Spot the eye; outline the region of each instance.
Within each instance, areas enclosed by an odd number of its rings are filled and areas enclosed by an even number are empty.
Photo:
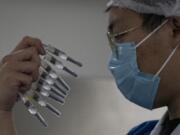
[[[125,34],[122,34],[114,36],[115,41],[118,42],[118,43],[123,42],[123,37],[127,34],[123,33]]]

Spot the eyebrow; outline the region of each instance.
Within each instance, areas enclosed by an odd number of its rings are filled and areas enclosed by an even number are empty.
[[[105,13],[109,12],[112,7],[113,6],[109,7],[106,7],[104,11]]]

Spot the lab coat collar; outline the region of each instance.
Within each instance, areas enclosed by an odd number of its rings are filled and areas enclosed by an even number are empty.
[[[153,130],[150,135],[159,135],[162,129],[162,125],[168,116],[168,112],[166,112],[163,116],[162,118],[157,124]],[[173,131],[171,135],[180,135],[180,123],[174,131]]]

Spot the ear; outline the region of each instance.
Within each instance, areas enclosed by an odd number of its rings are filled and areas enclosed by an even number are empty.
[[[171,24],[173,32],[172,30],[173,33],[173,36],[176,43],[180,43],[180,17],[173,17],[171,20]]]

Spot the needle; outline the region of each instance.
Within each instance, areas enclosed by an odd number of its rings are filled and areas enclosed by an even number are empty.
[[[75,77],[78,77],[78,75],[74,72],[65,66],[63,64],[60,60],[57,59],[52,55],[48,53],[47,53],[44,58],[44,59],[48,61],[52,64],[55,65],[56,68],[62,70]]]
[[[44,44],[45,49],[54,55],[58,56],[59,57],[64,60],[68,61],[80,67],[84,66],[81,64],[83,63],[81,63],[77,61],[71,57],[70,57],[64,52],[50,45],[46,45]]]
[[[49,66],[45,61],[42,61],[41,66],[42,70],[46,71],[51,78],[57,80],[66,90],[70,90],[70,86],[59,76],[58,78],[58,76],[54,69]]]
[[[42,79],[40,78],[39,82],[38,83],[38,87],[43,89],[47,91],[51,91],[61,97],[64,98],[67,96],[67,93],[60,88],[58,87],[57,89],[55,84],[51,85],[50,85]]]
[[[62,105],[64,105],[65,101],[65,99],[61,97],[56,95],[56,94],[51,93],[53,92],[49,92],[45,90],[37,88],[37,89],[34,90],[38,92],[42,95],[42,96],[51,98],[52,99],[55,101],[56,101]]]
[[[19,96],[23,103],[26,107],[31,115],[35,116],[43,125],[44,127],[48,127],[48,125],[46,121],[43,117],[38,111],[35,107],[31,102],[29,98],[28,97],[23,95],[24,94],[18,93]]]
[[[52,105],[49,103],[45,101],[36,93],[34,93],[33,96],[33,98],[40,106],[45,107],[49,110],[54,114],[59,117],[60,117],[61,113],[61,112]]]

